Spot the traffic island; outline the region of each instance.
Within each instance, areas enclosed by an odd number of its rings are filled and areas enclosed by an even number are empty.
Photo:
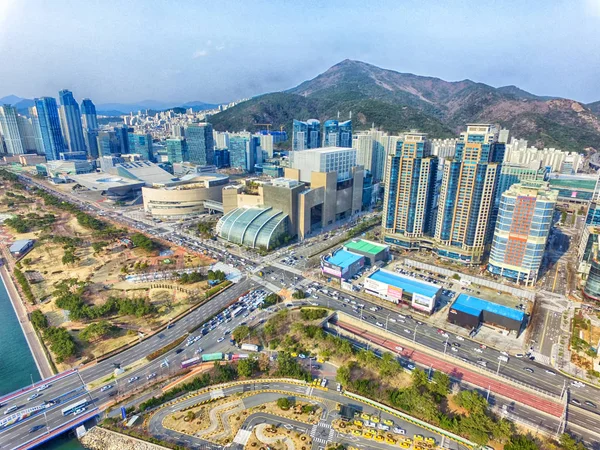
[[[259,450],[263,449],[280,450],[309,450],[312,445],[312,440],[308,435],[268,424],[259,424],[254,429],[247,443],[244,448],[246,450]]]

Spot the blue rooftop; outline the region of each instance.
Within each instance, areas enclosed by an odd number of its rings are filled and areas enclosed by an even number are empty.
[[[522,322],[525,316],[524,312],[498,304],[486,301],[482,299],[464,294],[460,294],[452,305],[452,308],[471,315],[479,316],[482,311],[490,312],[499,315],[504,316],[516,321]]]
[[[326,261],[332,264],[340,267],[344,269],[348,267],[352,264],[361,259],[364,258],[362,255],[354,254],[356,253],[349,252],[343,249],[340,249],[334,253],[331,257],[327,258],[326,257]]]
[[[412,294],[415,293],[430,297],[434,297],[441,288],[432,284],[419,281],[411,277],[407,277],[385,270],[380,269],[372,274],[368,278],[400,288],[407,292]]]

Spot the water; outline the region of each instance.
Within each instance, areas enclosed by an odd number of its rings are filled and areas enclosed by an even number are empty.
[[[0,395],[6,394],[16,390],[30,383],[32,378],[36,381],[40,380],[40,376],[11,304],[3,283],[0,279],[0,314],[2,325],[0,329]],[[71,434],[67,434],[63,437],[57,438],[49,444],[38,448],[49,450],[74,450],[83,448],[75,437]]]

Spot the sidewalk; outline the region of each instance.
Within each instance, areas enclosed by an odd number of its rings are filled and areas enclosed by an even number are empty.
[[[0,267],[0,276],[8,294],[24,335],[41,377],[43,379],[51,377],[54,373],[44,351],[42,344],[39,340],[37,335],[29,319],[27,309],[14,284],[8,272],[8,268],[4,265]]]

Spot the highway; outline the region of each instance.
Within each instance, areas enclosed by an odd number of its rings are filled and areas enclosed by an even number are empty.
[[[492,348],[482,349],[477,342],[464,336],[447,333],[448,337],[443,336],[437,329],[420,320],[414,312],[405,308],[387,308],[354,296],[349,291],[337,291],[328,286],[329,296],[319,292],[316,299],[312,297],[306,300],[319,305],[342,311],[371,325],[382,324],[382,328],[396,335],[403,344],[409,347],[412,341],[457,359],[457,363],[485,370],[511,381],[556,397],[556,401],[560,402],[561,392],[565,389],[569,395],[568,424],[577,427],[576,434],[584,436],[588,442],[599,442],[599,436],[585,431],[597,429],[600,419],[597,408],[585,404],[586,400],[594,405],[600,405],[600,390],[587,385],[579,387],[572,384],[572,380],[553,369],[523,357],[510,356],[508,362],[502,362],[498,358],[502,353]],[[288,285],[292,279],[297,286],[315,285],[311,280],[305,279],[293,272],[275,266],[267,266],[263,270],[269,283],[279,286]],[[486,361],[487,368],[483,368],[477,361]],[[574,404],[573,399],[579,401],[581,405]],[[337,299],[331,292],[338,292]],[[276,274],[276,281],[270,278]],[[378,311],[370,311],[375,306]],[[452,352],[451,346],[457,350]],[[363,304],[363,309],[357,306]]]

